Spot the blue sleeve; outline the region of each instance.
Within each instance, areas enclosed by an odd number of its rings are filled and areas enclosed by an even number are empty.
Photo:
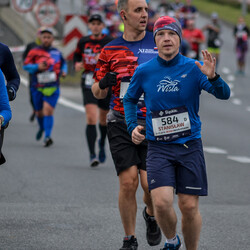
[[[63,72],[67,74],[68,70],[67,64],[65,60],[61,54],[61,72]]]
[[[26,64],[28,65],[24,65],[23,68],[23,69],[27,71],[31,74],[33,74],[37,72],[38,70],[38,64]]]
[[[125,118],[127,125],[127,129],[130,135],[131,135],[134,128],[138,125],[137,120],[137,104],[139,99],[143,92],[143,91],[140,85],[140,77],[139,66],[138,66],[132,78],[126,94],[125,95],[123,101],[124,110],[125,114]]]
[[[212,86],[210,88],[208,92],[212,94],[217,98],[220,99],[225,100],[229,99],[230,95],[230,89],[227,83],[220,77],[215,81],[214,82],[210,82]]]
[[[1,114],[4,118],[4,123],[1,125],[3,126],[10,121],[12,115],[11,110],[9,103],[8,95],[7,94],[7,90],[5,84],[5,80],[2,72],[0,69],[0,116]]]
[[[3,59],[3,63],[1,67],[1,69],[5,76],[7,83],[7,87],[13,87],[15,91],[17,91],[19,87],[20,83],[20,77],[18,72],[17,71],[12,54],[8,47],[6,46],[2,46],[4,47],[1,47],[3,51],[2,53]]]
[[[125,119],[127,124],[127,129],[130,135],[132,134],[132,132],[137,125],[137,104],[134,99],[130,97],[128,93],[126,93],[125,97],[124,95],[123,103],[125,115]]]

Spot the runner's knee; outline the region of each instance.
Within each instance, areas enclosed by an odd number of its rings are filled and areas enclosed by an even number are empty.
[[[131,176],[127,175],[126,175],[125,177],[121,177],[120,175],[120,189],[122,192],[131,193],[135,193],[137,189],[138,185],[138,177],[136,176],[137,177],[130,175]]]
[[[183,200],[179,199],[179,207],[183,215],[183,216],[192,217],[199,211],[198,208],[198,203],[197,199],[187,199]]]

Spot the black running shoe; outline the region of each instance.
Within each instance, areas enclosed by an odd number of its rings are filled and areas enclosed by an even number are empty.
[[[43,130],[41,129],[40,128],[36,135],[36,140],[40,140],[43,134]]]
[[[93,167],[97,167],[99,164],[99,160],[97,159],[95,155],[93,156],[91,156],[90,159],[90,166]]]
[[[161,231],[154,217],[153,216],[149,216],[146,212],[146,206],[143,211],[143,217],[145,221],[147,230],[146,232],[146,236],[148,244],[151,246],[155,246],[159,244],[160,244],[162,237]]]
[[[44,141],[44,147],[48,147],[52,145],[53,144],[53,140],[49,137],[46,137]]]
[[[99,161],[100,163],[104,163],[106,159],[106,157],[104,145],[101,145],[101,141],[100,140],[98,141],[99,147]]]
[[[138,246],[137,239],[133,236],[129,237],[124,237],[123,241],[123,245],[121,249],[120,247],[120,250],[137,250]]]
[[[31,123],[32,122],[33,122],[35,118],[35,112],[33,112],[30,117],[29,119]]]

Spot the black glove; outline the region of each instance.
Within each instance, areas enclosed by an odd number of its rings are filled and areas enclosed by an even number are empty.
[[[9,99],[9,101],[13,101],[16,97],[16,92],[13,87],[7,86],[7,91]]]
[[[103,77],[105,78],[103,78],[99,81],[99,85],[100,89],[104,89],[108,87],[115,86],[117,83],[116,75],[119,73],[113,72],[109,72]]]

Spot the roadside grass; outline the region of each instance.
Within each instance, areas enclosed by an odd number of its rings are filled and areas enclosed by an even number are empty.
[[[210,0],[193,0],[192,3],[195,7],[196,6],[199,11],[200,12],[209,15],[211,15],[212,12],[217,12],[219,16],[219,18],[229,24],[234,25],[237,23],[238,17],[242,15],[242,11],[241,8],[237,8],[227,5],[225,5],[209,1]],[[249,27],[250,25],[250,13],[247,13],[247,15],[245,17],[246,22]]]
[[[60,80],[60,84],[63,86],[75,87],[79,87],[81,82],[81,74],[83,73],[79,72],[69,72],[69,74],[64,78],[61,77]]]

